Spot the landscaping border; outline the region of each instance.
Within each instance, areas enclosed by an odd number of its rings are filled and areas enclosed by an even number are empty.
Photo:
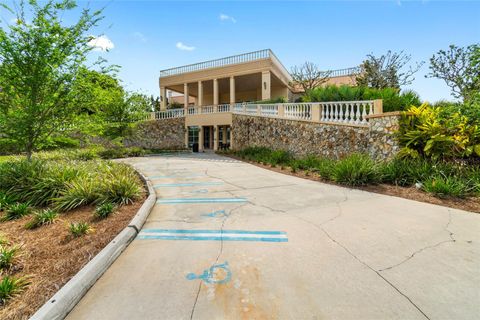
[[[64,319],[67,315],[77,304],[95,283],[134,239],[142,227],[156,202],[156,194],[149,180],[139,171],[133,166],[141,178],[148,190],[148,197],[132,219],[128,226],[123,229],[118,235],[91,260],[39,309],[35,313],[30,319],[33,320],[51,320]]]

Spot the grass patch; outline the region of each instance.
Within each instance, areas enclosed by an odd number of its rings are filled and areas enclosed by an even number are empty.
[[[424,181],[423,186],[423,190],[434,195],[434,196],[442,198],[453,197],[460,198],[464,198],[471,194],[472,190],[469,183],[457,177],[446,177],[437,175],[437,176],[430,177]]]
[[[332,177],[335,182],[346,185],[355,186],[373,184],[377,183],[379,180],[379,175],[377,171],[377,167],[374,161],[366,155],[360,154],[353,154],[337,162],[333,169]]]
[[[46,209],[39,212],[34,213],[34,214],[32,218],[25,226],[26,229],[32,229],[37,228],[44,225],[47,225],[55,223],[58,219],[58,213],[54,210],[50,209]]]
[[[0,281],[0,302],[4,305],[10,299],[18,295],[24,291],[30,283],[29,279],[26,277],[4,276]]]
[[[0,245],[0,270],[4,270],[8,269],[12,267],[18,255],[20,248],[19,246],[13,246],[9,247],[9,246]]]
[[[71,222],[68,227],[71,235],[76,238],[90,233],[94,231],[92,227],[86,222]]]
[[[34,159],[30,161],[23,159],[17,159],[10,162],[0,163],[0,207],[5,211],[4,220],[10,220],[23,216],[20,205],[10,204],[13,200],[23,203],[28,203],[33,207],[42,207],[49,206],[54,207],[61,211],[68,211],[86,205],[110,202],[120,205],[130,204],[142,197],[143,185],[136,173],[132,168],[124,164],[100,160],[79,161],[81,160],[56,161],[41,159]]]
[[[99,219],[103,219],[108,217],[109,216],[115,211],[116,207],[116,205],[112,203],[105,203],[98,205],[95,210],[94,216]]]
[[[31,213],[31,208],[29,204],[27,203],[16,203],[9,206],[4,210],[4,214],[0,219],[0,221],[9,221],[21,218]]]

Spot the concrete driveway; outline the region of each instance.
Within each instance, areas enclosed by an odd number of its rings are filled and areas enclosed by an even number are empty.
[[[130,159],[126,160],[146,175],[155,186],[158,201],[140,234],[69,315],[68,319],[480,319],[480,215],[394,197],[323,184],[273,172],[231,159],[209,154],[191,154]]]

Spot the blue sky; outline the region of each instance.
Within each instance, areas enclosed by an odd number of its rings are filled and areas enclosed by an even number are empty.
[[[104,34],[115,46],[108,52],[96,52],[91,55],[103,55],[110,63],[122,66],[120,76],[128,88],[155,95],[159,95],[158,82],[159,70],[245,52],[268,48],[272,49],[287,68],[308,61],[316,62],[322,69],[344,68],[358,65],[368,53],[381,54],[389,50],[404,51],[412,55],[412,61],[426,61],[410,88],[418,92],[424,100],[450,99],[450,91],[441,80],[424,78],[428,68],[428,60],[433,53],[452,44],[463,46],[480,41],[480,1],[321,1],[293,2],[281,1],[191,1],[118,1],[80,1],[78,6],[104,7],[105,18],[93,33]]]

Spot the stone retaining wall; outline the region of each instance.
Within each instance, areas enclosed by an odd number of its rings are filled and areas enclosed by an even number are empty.
[[[395,133],[399,128],[399,124],[400,112],[392,112],[371,116],[369,119],[369,128],[370,130],[368,144],[368,154],[373,158],[377,160],[382,160],[392,158],[400,149],[399,143],[395,137]]]
[[[316,123],[307,121],[290,120],[255,116],[242,115],[234,114],[232,128],[233,136],[233,147],[238,150],[251,146],[261,146],[276,149],[286,150],[298,156],[302,156],[310,154],[338,159],[352,153],[367,153],[373,158],[379,160],[391,158],[399,149],[392,133],[398,126],[398,114],[385,114],[381,116],[372,116],[367,126],[356,126],[337,124]]]
[[[140,147],[150,149],[165,149],[170,150],[185,149],[185,118],[176,118],[159,120],[151,120],[143,122],[139,122],[128,137],[123,140],[126,147]]]

